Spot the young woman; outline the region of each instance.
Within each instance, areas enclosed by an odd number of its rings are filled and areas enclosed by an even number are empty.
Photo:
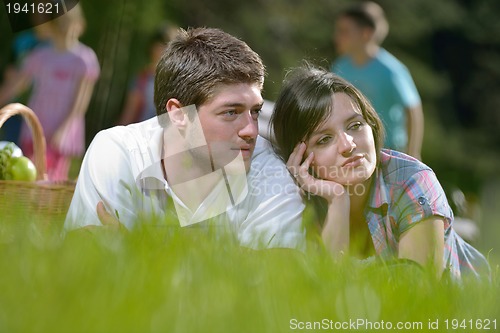
[[[332,73],[319,69],[304,67],[290,73],[277,100],[271,122],[274,132],[277,152],[287,163],[287,167],[303,190],[326,201],[327,210],[321,233],[322,238],[327,248],[335,254],[348,253],[365,258],[375,254],[384,259],[397,258],[411,260],[423,266],[433,268],[440,277],[445,269],[454,279],[471,272],[474,276],[489,275],[489,265],[482,255],[459,237],[452,228],[453,216],[444,192],[433,171],[418,160],[399,152],[381,148],[384,141],[384,129],[378,116],[368,101],[354,86]]]

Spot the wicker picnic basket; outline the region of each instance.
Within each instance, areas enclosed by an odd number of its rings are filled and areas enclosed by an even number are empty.
[[[0,220],[22,216],[44,221],[49,222],[59,222],[63,220],[66,214],[74,192],[75,182],[71,181],[59,182],[52,182],[47,180],[46,169],[46,142],[41,125],[36,115],[30,108],[18,103],[14,103],[6,106],[0,109],[0,129],[6,120],[15,115],[21,115],[28,125],[31,131],[33,139],[33,146],[34,156],[33,161],[37,171],[37,180],[33,182],[5,180],[0,180]]]

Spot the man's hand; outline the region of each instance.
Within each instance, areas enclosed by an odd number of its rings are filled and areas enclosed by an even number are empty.
[[[103,229],[124,232],[128,231],[127,230],[119,220],[114,216],[109,213],[106,209],[102,201],[99,201],[96,207],[96,211],[99,219],[103,226],[89,225],[82,228],[86,230],[92,232]]]
[[[126,228],[120,223],[118,219],[109,213],[107,211],[102,201],[100,201],[97,205],[96,209],[99,219],[102,224],[110,229],[114,229],[122,231],[126,231]]]

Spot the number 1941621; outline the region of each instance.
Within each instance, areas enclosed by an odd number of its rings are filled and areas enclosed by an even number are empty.
[[[497,319],[490,320],[492,319],[471,319],[467,320],[465,319],[461,320],[457,319],[445,319],[444,322],[447,330],[456,330],[460,329],[467,330],[492,330],[497,331]]]
[[[17,14],[21,13],[30,14],[59,14],[61,9],[59,3],[53,3],[49,2],[45,3],[36,3],[38,4],[33,3],[29,4],[27,3],[7,2],[6,7],[8,14]]]

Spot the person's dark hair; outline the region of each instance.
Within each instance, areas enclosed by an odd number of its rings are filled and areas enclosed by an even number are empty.
[[[325,70],[306,65],[288,73],[274,107],[274,111],[271,117],[271,128],[274,132],[275,146],[276,153],[286,162],[294,148],[299,142],[307,140],[314,131],[334,112],[332,96],[335,93],[345,93],[356,103],[364,119],[372,129],[377,153],[381,150],[384,140],[384,129],[380,118],[367,99],[360,91],[351,84],[335,74]]]
[[[341,12],[340,11],[339,17],[346,17],[354,21],[358,26],[363,27],[374,29],[374,37],[377,43],[381,44],[388,34],[389,26],[382,8],[377,3],[369,1],[365,1],[363,2],[355,3]]]
[[[171,98],[177,98],[183,106],[195,105],[199,106],[211,98],[218,85],[223,84],[248,83],[258,83],[262,89],[265,72],[264,66],[259,55],[252,50],[246,43],[235,37],[218,29],[210,28],[192,28],[187,30],[180,29],[176,36],[168,45],[157,66],[154,87],[154,100],[158,116],[164,114],[167,101]]]
[[[174,39],[180,27],[168,22],[166,22],[156,29],[150,37],[148,43],[149,49],[151,49],[154,45],[159,44],[165,44],[165,48],[169,42]]]

